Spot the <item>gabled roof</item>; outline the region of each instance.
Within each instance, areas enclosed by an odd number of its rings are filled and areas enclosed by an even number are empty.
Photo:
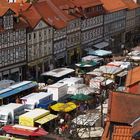
[[[0,5],[5,6],[9,5],[8,1],[6,0],[0,0]]]
[[[10,5],[9,5],[12,10],[18,15],[19,15],[19,13],[24,11],[28,9],[31,5],[32,4],[26,3],[21,4],[19,3],[10,3]]]
[[[36,10],[34,6],[30,6],[32,7],[29,7],[26,11],[22,12],[22,17],[25,18],[25,19],[29,25],[33,28],[34,28],[41,19],[42,17],[40,15]]]
[[[37,11],[46,22],[50,25],[58,29],[63,28],[66,26],[66,21],[60,17],[60,15],[58,11],[55,11],[55,8],[51,7],[47,2],[48,1],[41,1],[43,2],[39,2],[32,5],[36,8]]]
[[[135,68],[134,68],[128,72],[128,74],[126,80],[126,85],[124,86],[128,86],[127,87],[139,82],[140,82],[140,66]]]
[[[107,13],[108,12],[113,12],[125,9],[127,8],[126,5],[121,1],[123,0],[101,0],[101,1],[103,4],[103,6]]]
[[[69,21],[77,18],[81,16],[75,12],[74,14],[69,14],[68,11],[69,9],[73,9],[77,7],[69,0],[46,0],[48,4],[52,9],[53,7],[54,12],[56,12],[60,18],[66,22],[68,22]]]
[[[140,117],[140,96],[138,95],[129,94],[116,92],[112,92],[114,93],[110,93],[110,97],[109,101],[110,105],[109,110],[109,117],[111,122],[115,122],[122,123],[130,124],[138,118]]]

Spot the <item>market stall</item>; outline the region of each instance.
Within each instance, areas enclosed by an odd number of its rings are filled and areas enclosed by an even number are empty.
[[[45,129],[35,127],[31,127],[19,125],[5,125],[7,126],[3,126],[2,128],[6,134],[9,134],[15,137],[21,136],[19,137],[21,138],[25,138],[29,139],[29,138],[31,139],[32,137],[32,139],[36,137],[40,137],[45,136],[49,133],[44,130]]]
[[[69,112],[77,108],[77,105],[75,103],[71,102],[66,102],[68,103],[56,103],[55,105],[51,106],[51,109],[55,111],[60,112],[60,111],[63,112]]]

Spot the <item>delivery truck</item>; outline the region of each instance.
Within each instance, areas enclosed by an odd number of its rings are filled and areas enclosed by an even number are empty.
[[[48,92],[53,94],[53,99],[54,101],[58,101],[59,99],[67,94],[68,86],[67,84],[63,83],[54,83],[56,84],[48,85]]]
[[[38,93],[32,93],[28,95],[21,98],[22,102],[25,106],[25,111],[29,111],[34,109],[39,105],[37,104],[41,103],[42,99],[44,102],[44,100],[48,101],[46,100],[52,100],[53,96],[52,98],[53,94],[52,93],[44,92],[40,92]]]
[[[49,110],[41,109],[37,108],[33,110],[31,110],[31,111],[21,115],[20,117],[19,115],[19,124],[25,126],[29,126],[34,127],[35,125],[35,121],[49,114],[50,113]]]
[[[1,107],[0,110],[0,122],[1,126],[4,125],[9,124],[13,124],[17,122],[18,120],[19,115],[23,114],[24,112],[24,105],[22,104],[12,103],[10,103],[6,105]]]

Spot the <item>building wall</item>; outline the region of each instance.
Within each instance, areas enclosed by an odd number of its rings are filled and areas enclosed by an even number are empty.
[[[63,66],[66,64],[66,28],[64,28],[60,29],[54,30],[54,34],[53,45],[53,49],[54,63],[54,67],[57,67],[55,68]]]
[[[102,38],[103,38],[103,15],[98,16],[89,18],[88,18],[81,20],[81,42],[83,47],[87,47],[89,43],[90,44],[95,44],[95,42],[94,41],[99,39]]]
[[[79,51],[76,50],[80,47],[81,39],[81,33],[80,29],[81,25],[81,20],[80,18],[76,18],[68,22],[67,29],[67,35],[66,40],[67,38],[66,42],[67,50],[67,61],[66,63],[71,65],[72,64],[76,62],[80,61],[81,55],[81,50]]]
[[[121,47],[124,42],[124,35],[126,34],[124,34],[126,23],[126,12],[125,10],[122,10],[118,11],[110,13],[104,15],[104,36],[105,40],[109,40],[110,46],[110,50],[114,52],[112,53],[118,53],[122,52],[122,51]]]
[[[4,16],[0,17],[0,25],[3,29],[0,32],[0,70],[0,79],[12,79],[16,81],[22,80],[23,78],[22,72],[23,74],[24,70],[23,72],[23,66],[25,66],[26,62],[26,29],[25,27],[15,28],[17,23],[18,25],[20,21],[16,23],[13,22],[13,19],[16,18],[13,11],[9,9]]]
[[[40,21],[33,30],[28,30],[27,37],[27,45],[28,53],[27,51],[28,58],[27,56],[28,68],[27,78],[35,79],[39,80],[38,79],[40,75],[40,74],[47,70],[49,70],[49,66],[51,63],[52,59],[53,47],[52,48],[53,42],[53,28],[47,25],[44,21],[40,20]]]

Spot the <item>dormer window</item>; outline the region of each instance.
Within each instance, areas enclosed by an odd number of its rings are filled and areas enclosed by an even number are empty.
[[[92,12],[92,8],[90,7],[91,8],[87,8],[86,7],[85,12],[88,13]]]
[[[8,15],[3,17],[3,21],[4,29],[9,29],[13,28],[13,16],[12,15]]]
[[[19,17],[14,17],[14,21],[15,23],[19,23]]]
[[[71,14],[73,14],[77,11],[73,8],[69,8],[71,9],[68,9],[68,13]]]

